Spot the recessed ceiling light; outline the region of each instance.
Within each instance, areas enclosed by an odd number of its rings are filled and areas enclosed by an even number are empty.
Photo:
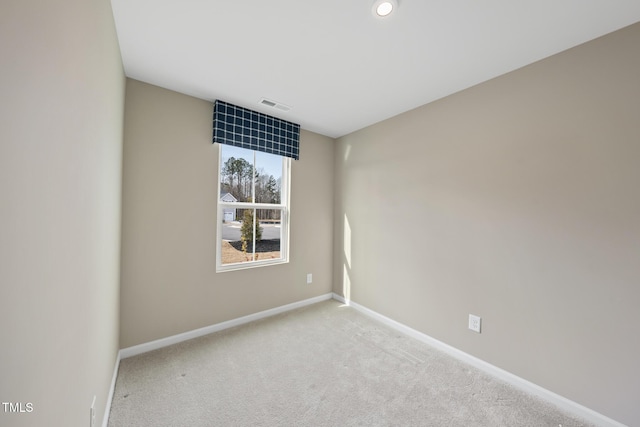
[[[376,17],[386,17],[390,15],[397,7],[397,0],[376,0],[373,5],[372,11]]]

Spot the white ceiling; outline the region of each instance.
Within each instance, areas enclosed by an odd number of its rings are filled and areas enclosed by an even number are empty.
[[[399,0],[398,10],[384,21],[371,14],[372,0],[163,0],[111,0],[126,74],[132,78],[207,100],[219,99],[299,123],[303,128],[332,137],[338,137],[487,80],[636,22],[640,21],[640,0]],[[291,110],[285,113],[258,104],[263,97],[291,106]]]

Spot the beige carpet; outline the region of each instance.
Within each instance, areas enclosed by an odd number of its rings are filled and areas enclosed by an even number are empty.
[[[121,361],[109,422],[109,427],[216,426],[393,426],[585,426],[589,424],[458,361],[423,343],[403,335],[336,301],[327,301]]]

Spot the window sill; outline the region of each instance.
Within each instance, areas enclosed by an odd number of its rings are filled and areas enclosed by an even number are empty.
[[[272,260],[256,261],[251,262],[235,263],[226,264],[222,265],[218,265],[216,269],[216,273],[221,273],[225,272],[243,270],[262,267],[288,263],[290,261],[287,259],[276,259]]]

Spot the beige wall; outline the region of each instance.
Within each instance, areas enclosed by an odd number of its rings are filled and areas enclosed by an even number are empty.
[[[441,100],[340,138],[336,148],[336,228],[334,258],[334,291],[347,292],[354,301],[617,420],[633,425],[640,423],[640,371],[637,360],[640,349],[637,326],[640,285],[640,24],[635,25]],[[483,317],[483,332],[479,335],[466,329],[469,312]]]
[[[125,348],[330,292],[332,288],[333,204],[333,171],[334,143],[332,139],[304,131],[301,136],[301,160],[292,162],[291,226],[290,260],[288,264],[216,274],[216,210],[218,145],[211,144],[213,104],[208,102],[133,80],[127,80],[124,158],[121,318],[121,347]],[[306,285],[306,273],[313,273],[314,284]]]
[[[118,346],[118,317],[122,135],[125,81],[109,0],[82,1],[78,0],[48,1],[3,0],[0,4],[0,174],[0,402],[32,402],[33,413],[6,414],[0,406],[0,426],[88,426],[92,397],[97,396],[97,423],[101,422],[113,372]]]

